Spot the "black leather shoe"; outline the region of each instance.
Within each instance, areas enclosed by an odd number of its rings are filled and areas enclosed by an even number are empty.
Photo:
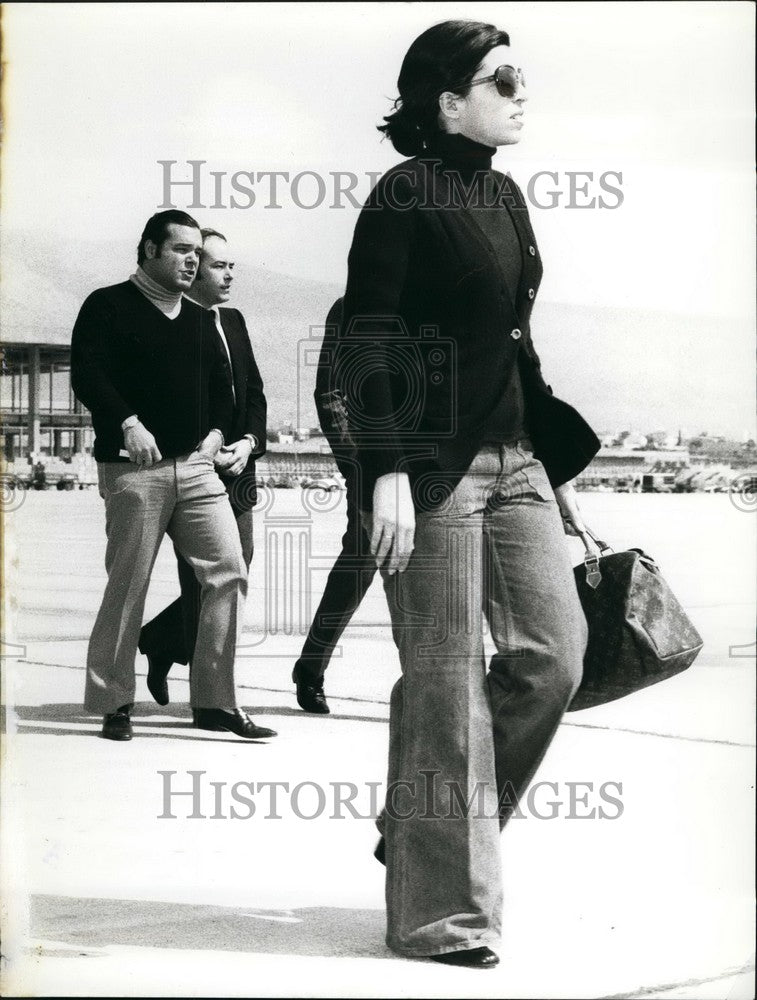
[[[167,677],[173,663],[169,660],[160,659],[147,653],[148,666],[147,681],[147,687],[154,699],[158,704],[163,706],[169,704],[169,696],[167,682]]]
[[[217,709],[193,709],[193,723],[195,727],[211,731],[227,731],[246,739],[259,739],[276,736],[276,731],[263,727],[257,726],[250,717],[237,708],[234,713],[232,713]]]
[[[374,856],[382,865],[386,866],[386,847],[385,838],[381,836],[374,850]]]
[[[481,947],[476,949],[456,951],[430,957],[437,962],[449,965],[479,969],[492,968],[499,964],[500,959],[489,947]]]
[[[293,669],[292,679],[296,686],[296,696],[298,704],[304,711],[317,714],[330,714],[330,710],[326,700],[323,688],[323,681],[310,682],[299,679],[297,667]]]
[[[131,740],[133,735],[130,714],[132,704],[119,707],[114,713],[108,713],[104,715],[103,720],[102,737],[108,739],[118,741],[126,741]]]

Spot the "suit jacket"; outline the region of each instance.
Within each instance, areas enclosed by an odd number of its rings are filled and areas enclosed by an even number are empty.
[[[256,460],[264,454],[267,446],[266,429],[267,404],[263,389],[263,382],[254,355],[244,319],[240,311],[233,308],[219,308],[219,314],[231,357],[235,402],[227,443],[237,441],[249,433],[255,435],[258,444],[239,477],[222,476],[235,512],[239,512],[252,509],[256,501]]]
[[[511,295],[492,245],[473,216],[476,209],[466,202],[466,183],[472,178],[470,164],[455,155],[461,146],[481,147],[460,136],[446,136],[442,148],[395,166],[378,181],[358,219],[349,258],[344,317],[332,387],[343,390],[358,446],[361,470],[361,507],[370,510],[375,479],[390,471],[407,471],[417,509],[431,509],[439,504],[464,474],[485,438],[487,421],[500,402],[514,365],[520,368],[529,434],[553,485],[562,484],[582,471],[600,447],[595,433],[572,407],[555,397],[541,375],[541,365],[530,335],[530,316],[543,271],[523,195],[512,179],[494,170],[503,209],[509,211],[522,248],[522,273],[516,295]]]

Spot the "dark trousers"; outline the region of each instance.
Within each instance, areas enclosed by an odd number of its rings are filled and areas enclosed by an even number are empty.
[[[201,605],[201,586],[191,566],[174,547],[177,559],[181,595],[141,629],[138,649],[142,653],[163,661],[186,664],[191,662],[197,638]],[[240,511],[234,507],[234,514],[241,544],[244,561],[248,571],[253,557],[253,515],[251,510]]]
[[[334,649],[370,586],[376,572],[376,563],[370,552],[369,538],[365,533],[357,503],[356,490],[351,480],[347,478],[347,526],[342,538],[342,549],[330,571],[322,597],[295,667],[301,679],[316,684],[322,680]]]

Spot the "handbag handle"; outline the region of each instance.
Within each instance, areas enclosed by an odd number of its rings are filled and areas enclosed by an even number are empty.
[[[587,585],[593,589],[596,589],[601,581],[602,575],[599,564],[599,558],[589,543],[590,538],[599,549],[601,556],[612,551],[611,547],[604,541],[596,536],[590,528],[586,527],[583,532],[578,532],[584,544],[586,551],[584,558],[584,563],[586,571],[586,579]]]
[[[597,546],[602,554],[613,551],[612,547],[607,543],[601,539],[589,528],[585,526],[585,533],[580,534],[588,552],[590,548],[586,543],[584,534],[588,536]]]

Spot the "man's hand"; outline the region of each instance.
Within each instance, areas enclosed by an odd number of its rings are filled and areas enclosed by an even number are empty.
[[[197,449],[198,452],[213,461],[223,444],[223,437],[219,430],[212,429],[200,443]]]
[[[161,460],[162,456],[157,446],[154,436],[141,422],[138,421],[124,431],[124,443],[130,459],[140,467],[149,467]]]
[[[415,525],[415,514],[408,477],[406,473],[390,473],[379,477],[374,487],[371,550],[379,567],[384,567],[391,576],[397,571],[402,572],[406,569],[413,550]]]
[[[252,442],[247,438],[243,438],[227,446],[222,447],[215,457],[215,465],[217,470],[227,475],[238,476],[245,468],[252,453]]]

